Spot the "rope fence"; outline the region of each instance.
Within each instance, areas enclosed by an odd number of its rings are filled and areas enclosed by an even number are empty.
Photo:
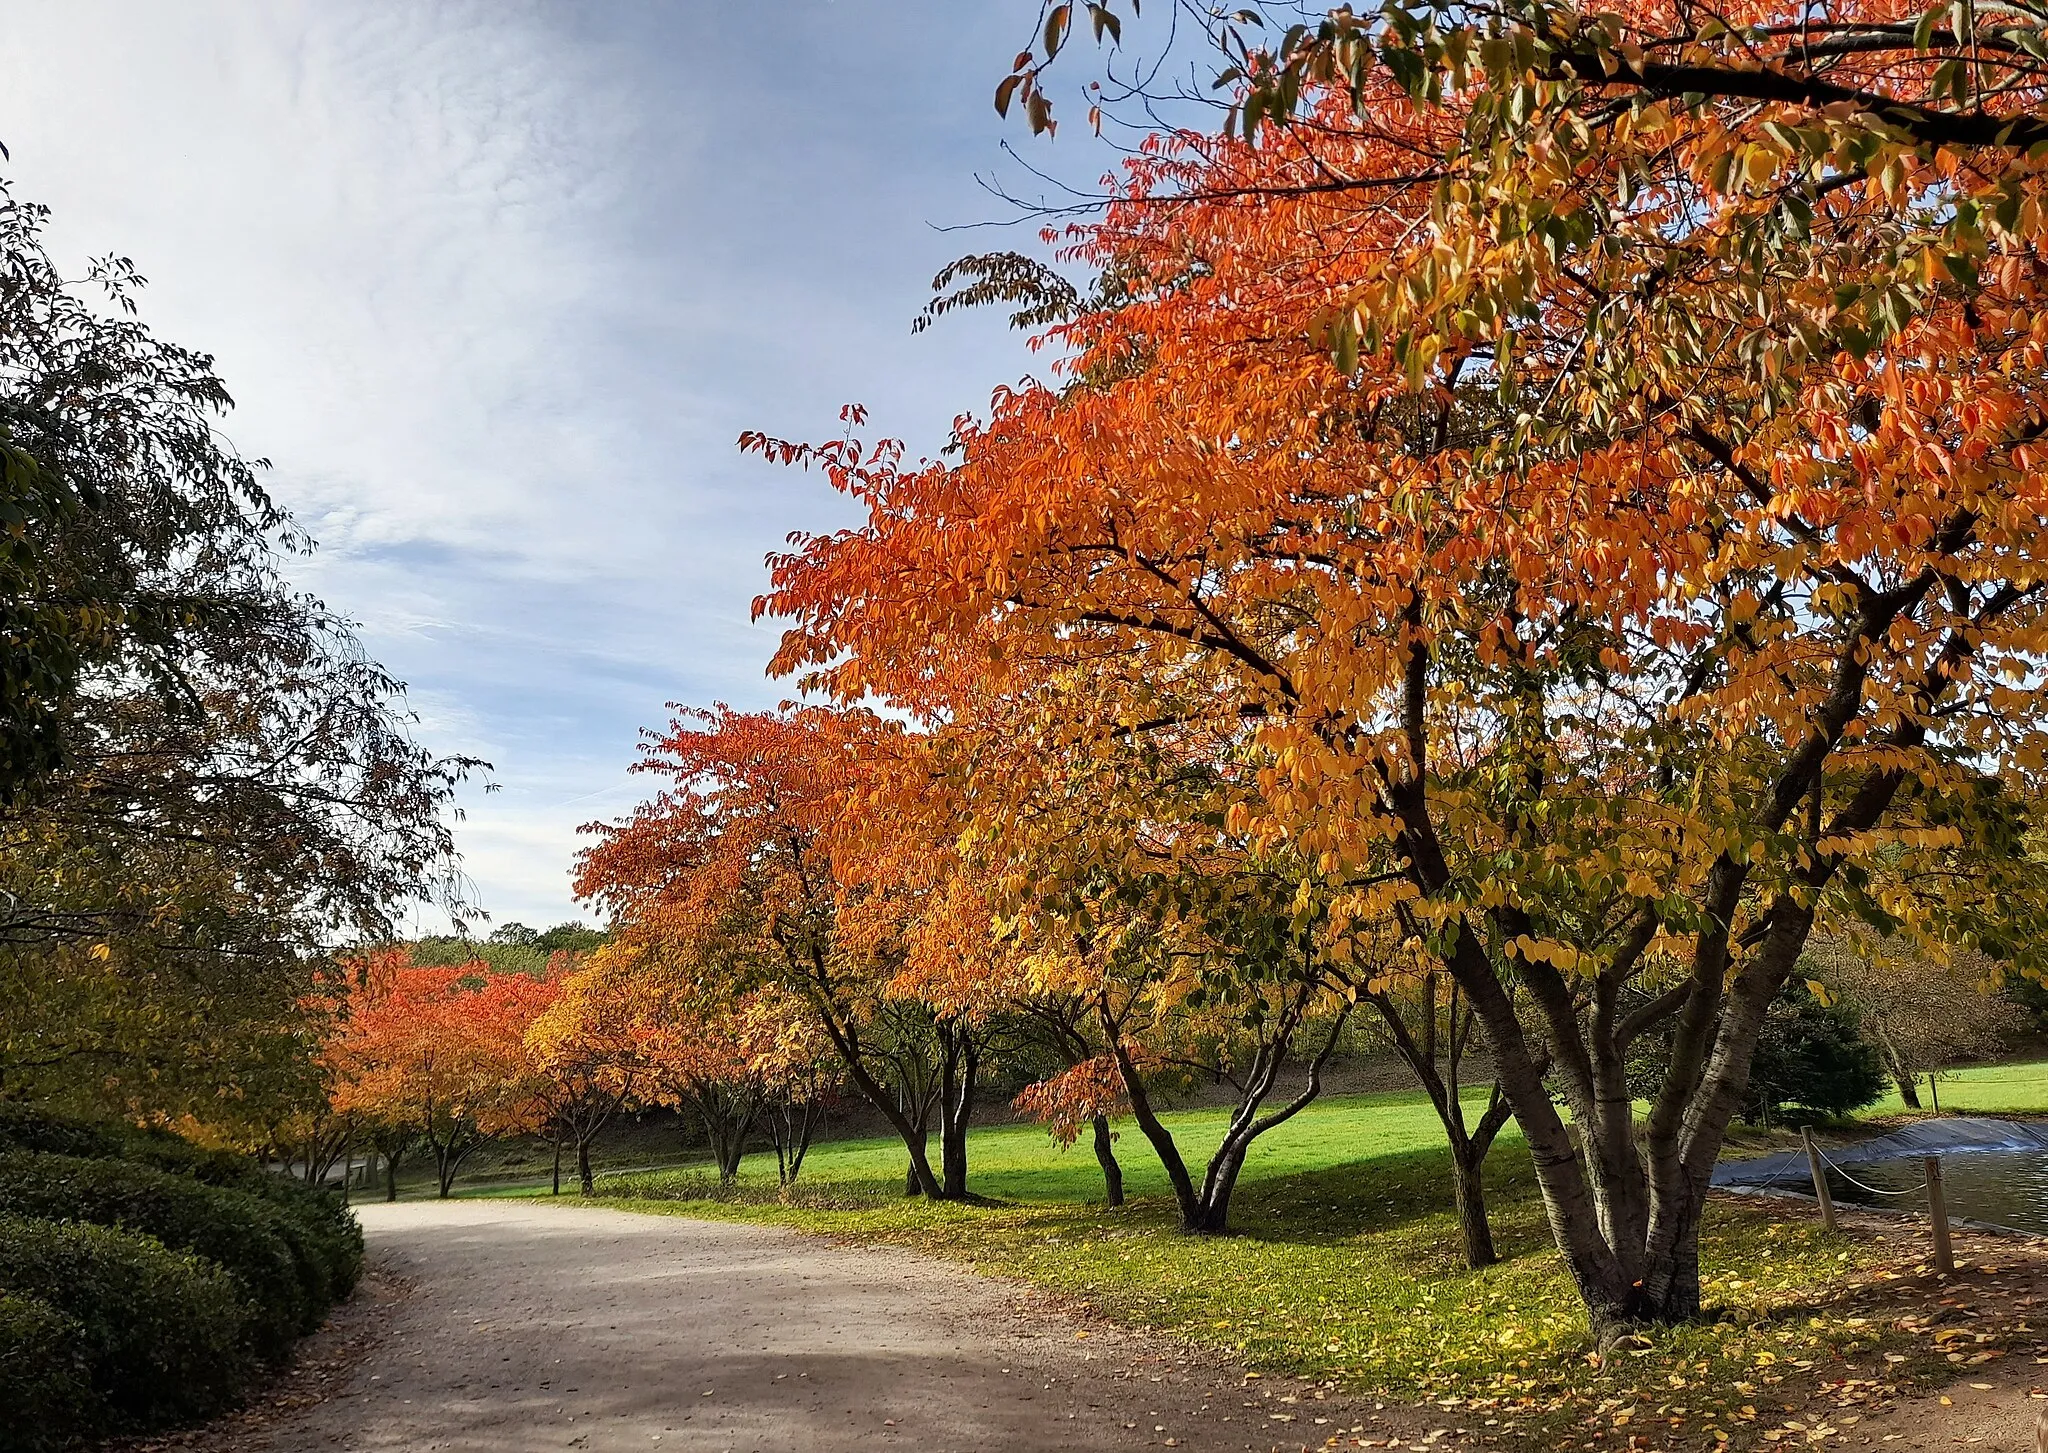
[[[1931,1154],[1922,1158],[1924,1183],[1922,1187],[1894,1190],[1871,1185],[1852,1174],[1825,1153],[1814,1139],[1810,1129],[1802,1129],[1801,1138],[1825,1230],[1837,1230],[1833,1199],[1826,1172],[1832,1171],[1850,1185],[1872,1196],[1901,1198],[1924,1193],[1927,1198],[1935,1267],[1943,1274],[1954,1273],[1954,1264],[1940,1158]]]
[[[1915,1196],[1924,1193],[1924,1186],[1897,1190],[1892,1190],[1870,1185],[1851,1174],[1822,1150],[1816,1147],[1816,1151],[1823,1163],[1850,1184],[1870,1194],[1895,1197]]]

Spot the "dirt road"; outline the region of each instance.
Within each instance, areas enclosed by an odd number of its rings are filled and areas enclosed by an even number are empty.
[[[849,1249],[775,1230],[535,1202],[463,1201],[364,1206],[361,1214],[375,1262],[415,1288],[379,1313],[390,1322],[333,1396],[236,1441],[238,1448],[310,1453],[338,1450],[591,1450],[953,1450],[1296,1449],[1373,1421],[1308,1388],[1254,1379],[1156,1340],[1056,1314],[1028,1292],[920,1257]],[[1446,1429],[1430,1446],[1447,1451],[1463,1442]]]

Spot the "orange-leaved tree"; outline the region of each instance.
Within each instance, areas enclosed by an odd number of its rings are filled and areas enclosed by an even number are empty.
[[[664,954],[718,1016],[754,990],[775,989],[804,1003],[851,1084],[904,1141],[912,1190],[937,1199],[947,1193],[927,1157],[929,1125],[949,1062],[957,1064],[960,1040],[942,1035],[929,1005],[891,989],[906,959],[903,944],[888,928],[898,920],[870,900],[893,889],[875,874],[851,875],[840,835],[864,773],[890,728],[867,714],[810,707],[751,714],[722,709],[681,713],[665,734],[651,736],[635,769],[667,776],[673,784],[621,823],[592,825],[597,841],[578,858],[577,892],[612,914],[622,940]],[[746,1062],[737,1040],[732,1041],[734,1067]]]
[[[536,1120],[555,1147],[552,1191],[560,1192],[562,1150],[573,1152],[581,1194],[594,1193],[591,1145],[648,1075],[648,1005],[629,973],[620,969],[618,951],[606,944],[583,965],[550,964],[550,978],[560,980],[554,999],[527,1024],[522,1039],[532,1072],[528,1078]]]
[[[521,974],[495,974],[483,963],[431,968],[412,966],[401,952],[376,956],[326,1052],[336,1069],[333,1097],[336,1111],[399,1128],[425,1146],[435,1159],[438,1194],[448,1196],[462,1161],[496,1136],[538,1128],[532,1068],[525,1051],[525,1030],[553,998],[558,985]]]
[[[926,861],[941,861],[939,825],[950,826],[960,862],[945,875],[955,897],[971,886],[974,908],[941,917],[968,926],[979,945],[956,941],[941,958],[947,973],[1021,1023],[1054,1027],[1069,1071],[1033,1098],[1064,1114],[1089,1100],[1096,1047],[1117,1066],[1133,1116],[1160,1158],[1189,1231],[1223,1231],[1231,1195],[1253,1141],[1297,1113],[1321,1091],[1321,1069],[1337,1046],[1355,999],[1325,952],[1322,905],[1287,852],[1261,852],[1222,823],[1228,806],[1254,775],[1243,756],[1241,733],[1217,732],[1173,703],[1173,683],[1165,672],[1147,682],[1146,716],[1158,725],[1139,741],[1119,723],[1085,741],[1046,729],[1045,714],[1100,691],[1108,674],[1089,670],[1037,674],[1018,656],[1000,696],[979,690],[980,672],[971,659],[947,670],[968,678],[943,698],[936,690],[916,703],[934,729],[915,740],[951,782],[933,791],[931,767],[905,785],[940,814],[921,834]],[[1152,1078],[1195,1072],[1239,1091],[1226,1134],[1197,1181],[1153,1104]],[[1302,1089],[1269,1108],[1300,1043],[1309,1044]],[[1094,1033],[1083,1037],[1062,1006],[1083,1005]],[[906,819],[900,794],[886,818],[895,832]]]
[[[1065,382],[999,393],[987,420],[962,422],[956,462],[907,464],[893,447],[746,445],[822,465],[870,511],[863,529],[797,542],[761,608],[796,619],[776,664],[841,696],[919,702],[970,653],[996,687],[1057,662],[1093,683],[1046,705],[1078,742],[1155,731],[1152,682],[1176,682],[1176,730],[1190,711],[1256,745],[1259,780],[1223,825],[1320,876],[1335,931],[1400,915],[1480,1022],[1506,1099],[1531,1144],[1556,1240],[1598,1325],[1695,1316],[1705,1195],[1767,1008],[1807,941],[1879,863],[1896,880],[1970,848],[1977,775],[2031,778],[2042,767],[2047,414],[2031,184],[1986,194],[1951,152],[1798,133],[1804,113],[1625,102],[1590,150],[1568,123],[1473,159],[1464,144],[1493,72],[1437,104],[1373,67],[1350,93],[1311,94],[1314,145],[1164,137],[1131,165],[1121,201],[1075,237],[1074,258],[1120,278],[1116,306],[1080,307],[1051,336],[1072,355]],[[1927,196],[1953,197],[1979,227],[1962,252],[1923,248],[1911,280],[1870,248]],[[1967,873],[1893,904],[1907,931],[1943,936],[1974,892]],[[1668,1026],[1674,1053],[1640,1126],[1626,1072],[1630,1045]],[[1754,220],[1744,246],[1690,248],[1724,213]]]

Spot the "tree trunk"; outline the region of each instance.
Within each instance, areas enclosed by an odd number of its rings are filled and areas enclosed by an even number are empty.
[[[1097,1002],[1105,1038],[1116,1061],[1135,1120],[1155,1151],[1167,1175],[1180,1213],[1183,1232],[1198,1229],[1202,1216],[1199,1198],[1176,1143],[1153,1109],[1143,1076],[1138,1072],[1105,996]]]
[[[819,1012],[819,1020],[855,1088],[885,1118],[905,1144],[909,1159],[907,1195],[921,1194],[933,1199],[942,1198],[942,1187],[930,1167],[927,1151],[927,1130],[921,1115],[916,1121],[907,1115],[887,1088],[876,1080],[864,1062],[856,1028],[841,1021],[821,996],[812,1001]],[[821,984],[830,982],[820,958],[814,965],[814,977]]]
[[[797,1103],[783,1101],[770,1118],[771,1132],[775,1143],[778,1165],[778,1184],[785,1189],[794,1184],[797,1179],[821,1110],[815,1099]]]
[[[1094,1152],[1103,1173],[1107,1203],[1111,1208],[1123,1206],[1125,1200],[1122,1170],[1114,1152],[1112,1131],[1107,1116],[1097,1115],[1092,1118]]]
[[[556,1139],[553,1144],[551,1195],[557,1196],[561,1194],[563,1147],[560,1139]]]
[[[576,1147],[577,1166],[580,1194],[587,1196],[594,1195],[594,1178],[590,1153],[591,1140],[587,1138],[578,1139]]]
[[[1227,1136],[1208,1164],[1198,1208],[1198,1220],[1192,1225],[1184,1224],[1183,1231],[1199,1234],[1222,1234],[1227,1232],[1230,1202],[1249,1149],[1250,1137]]]
[[[1468,1266],[1475,1269],[1494,1264],[1498,1259],[1491,1236],[1483,1185],[1483,1164],[1500,1129],[1512,1115],[1498,1080],[1478,1127],[1468,1130],[1464,1116],[1460,1070],[1474,1018],[1469,1006],[1462,1007],[1455,979],[1450,981],[1447,1033],[1440,1036],[1437,1019],[1440,983],[1437,973],[1425,974],[1418,988],[1422,998],[1420,1022],[1411,1027],[1391,992],[1368,990],[1365,997],[1378,1013],[1395,1048],[1429,1096],[1451,1153],[1454,1197]]]
[[[1270,1039],[1259,1048],[1224,1139],[1208,1163],[1202,1187],[1197,1191],[1170,1132],[1159,1119],[1105,1000],[1100,1006],[1105,1030],[1136,1119],[1158,1154],[1173,1187],[1184,1234],[1221,1234],[1228,1230],[1229,1203],[1252,1141],[1294,1116],[1321,1092],[1321,1074],[1338,1041],[1350,1005],[1342,1006],[1325,1042],[1310,1065],[1306,1087],[1293,1101],[1262,1117],[1257,1112],[1274,1087],[1296,1032],[1314,997],[1314,986],[1303,985],[1292,1002],[1276,1017]]]
[[[1491,1234],[1485,1199],[1483,1168],[1486,1149],[1467,1146],[1463,1152],[1454,1151],[1455,1169],[1455,1200],[1467,1266],[1476,1269],[1496,1264],[1498,1258]]]
[[[967,1197],[968,1150],[967,1137],[977,1088],[979,1051],[966,1025],[941,1025],[941,1036],[944,1049],[941,1072],[940,1116],[942,1196],[951,1201]]]
[[[800,1114],[793,1146],[788,1160],[787,1183],[794,1184],[798,1178],[822,1110],[816,1101],[806,1101]]]
[[[751,1090],[733,1093],[725,1085],[700,1083],[691,1095],[705,1129],[707,1141],[721,1184],[730,1184],[736,1180],[744,1155],[746,1138],[758,1105]]]
[[[399,1156],[393,1153],[384,1155],[385,1167],[385,1201],[394,1203],[397,1198],[397,1176]]]
[[[1882,1022],[1874,1018],[1866,1018],[1866,1027],[1870,1030],[1886,1069],[1896,1081],[1903,1104],[1909,1109],[1922,1109],[1917,1084],[1917,1074],[1907,1066],[1892,1037],[1886,1031]]]

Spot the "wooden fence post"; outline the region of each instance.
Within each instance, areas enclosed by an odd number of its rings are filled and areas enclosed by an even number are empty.
[[[1923,1159],[1934,1247],[1934,1258],[1937,1271],[1944,1274],[1954,1273],[1954,1263],[1946,1208],[1940,1160],[1938,1156],[1928,1156]]]
[[[1801,1134],[1815,1192],[1821,1210],[1824,1229],[1831,1232],[1837,1229],[1835,1210],[1831,1192],[1826,1179],[1822,1158],[1813,1137],[1810,1127],[1802,1127]]]

